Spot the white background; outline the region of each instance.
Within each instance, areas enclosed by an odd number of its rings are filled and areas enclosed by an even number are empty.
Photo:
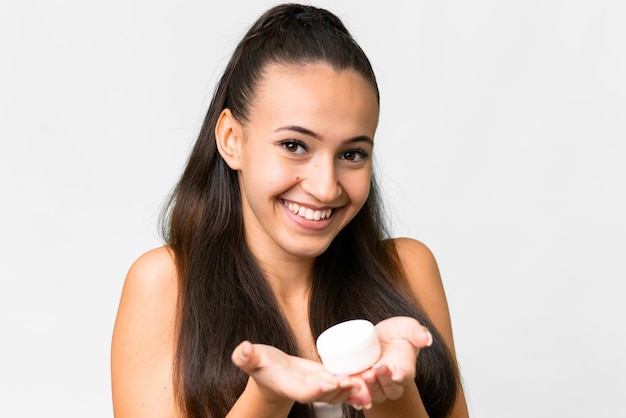
[[[447,289],[469,405],[473,417],[625,417],[625,325],[626,185],[626,7],[623,1],[516,0],[367,2],[355,1],[316,1],[339,14],[370,57],[380,81],[382,107],[376,157],[395,234],[412,236],[427,243],[437,256]],[[38,0],[0,2],[0,415],[10,417],[110,417],[109,343],[124,275],[135,257],[160,243],[157,227],[158,213],[182,169],[209,102],[213,86],[237,41],[257,16],[274,2],[262,1],[211,2]]]

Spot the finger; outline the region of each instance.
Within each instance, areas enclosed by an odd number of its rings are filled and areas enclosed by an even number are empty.
[[[425,327],[420,325],[410,329],[410,332],[407,338],[415,348],[419,349],[431,346],[433,342],[433,337],[429,330]]]
[[[421,339],[420,341],[418,337],[418,343],[420,348],[423,348],[432,346],[433,342],[433,336],[427,328],[423,327],[422,328]]]
[[[346,402],[352,406],[356,409],[370,409],[372,404],[372,396],[367,385],[362,378],[357,378],[356,377],[352,378],[353,383],[354,382],[352,391]]]
[[[327,391],[320,397],[318,401],[327,403],[332,404],[340,404],[346,402],[349,397],[352,393],[353,389],[351,388],[343,388],[339,387],[331,391]]]
[[[231,358],[234,364],[240,368],[247,373],[249,373],[254,370],[258,366],[259,360],[259,356],[257,355],[253,345],[248,341],[244,341],[237,346],[233,352]]]
[[[374,369],[370,369],[363,374],[362,377],[366,385],[371,397],[373,403],[378,403],[382,402],[386,400],[386,396],[378,380],[378,370]]]
[[[320,393],[318,401],[322,402],[331,403],[336,403],[333,401],[337,398],[345,399],[349,395],[351,387],[349,380],[347,384],[331,377],[322,375],[318,377],[322,380],[319,382],[320,388]],[[342,400],[338,401],[342,403]]]
[[[416,359],[419,354],[420,349],[415,348],[410,341],[403,341],[402,343],[391,345],[387,348],[384,355],[380,359],[374,368],[384,372],[385,379],[390,376],[393,381],[400,384],[405,384],[412,380],[415,376]],[[382,369],[383,365],[386,369]]]
[[[394,377],[399,377],[399,374],[392,372],[390,368],[383,364],[375,365],[374,371],[376,369],[377,381],[381,389],[381,391],[385,399],[390,399],[394,400],[400,398],[403,392],[404,381],[405,373],[401,373],[402,379],[399,381],[394,380]]]

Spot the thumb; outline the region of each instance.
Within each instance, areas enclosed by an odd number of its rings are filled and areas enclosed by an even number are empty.
[[[420,325],[411,329],[409,340],[414,347],[419,349],[431,346],[433,342],[433,337],[429,330],[425,327]]]
[[[240,368],[247,373],[254,369],[258,365],[259,359],[255,349],[252,343],[248,341],[244,341],[238,345],[233,352],[231,358],[234,364]]]

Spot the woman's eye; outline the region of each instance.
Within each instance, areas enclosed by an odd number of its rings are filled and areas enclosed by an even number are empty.
[[[353,162],[361,162],[366,159],[369,155],[368,153],[362,150],[350,150],[352,151],[347,151],[342,154],[340,158],[346,160]]]
[[[289,140],[281,142],[282,147],[287,151],[294,154],[305,154],[307,151],[306,146],[301,141],[295,140]]]

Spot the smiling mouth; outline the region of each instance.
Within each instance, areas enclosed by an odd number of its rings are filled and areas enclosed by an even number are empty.
[[[288,202],[283,200],[282,203],[293,213],[305,219],[315,221],[325,220],[331,217],[333,210],[329,208],[325,209],[317,210],[305,207],[292,202]]]

